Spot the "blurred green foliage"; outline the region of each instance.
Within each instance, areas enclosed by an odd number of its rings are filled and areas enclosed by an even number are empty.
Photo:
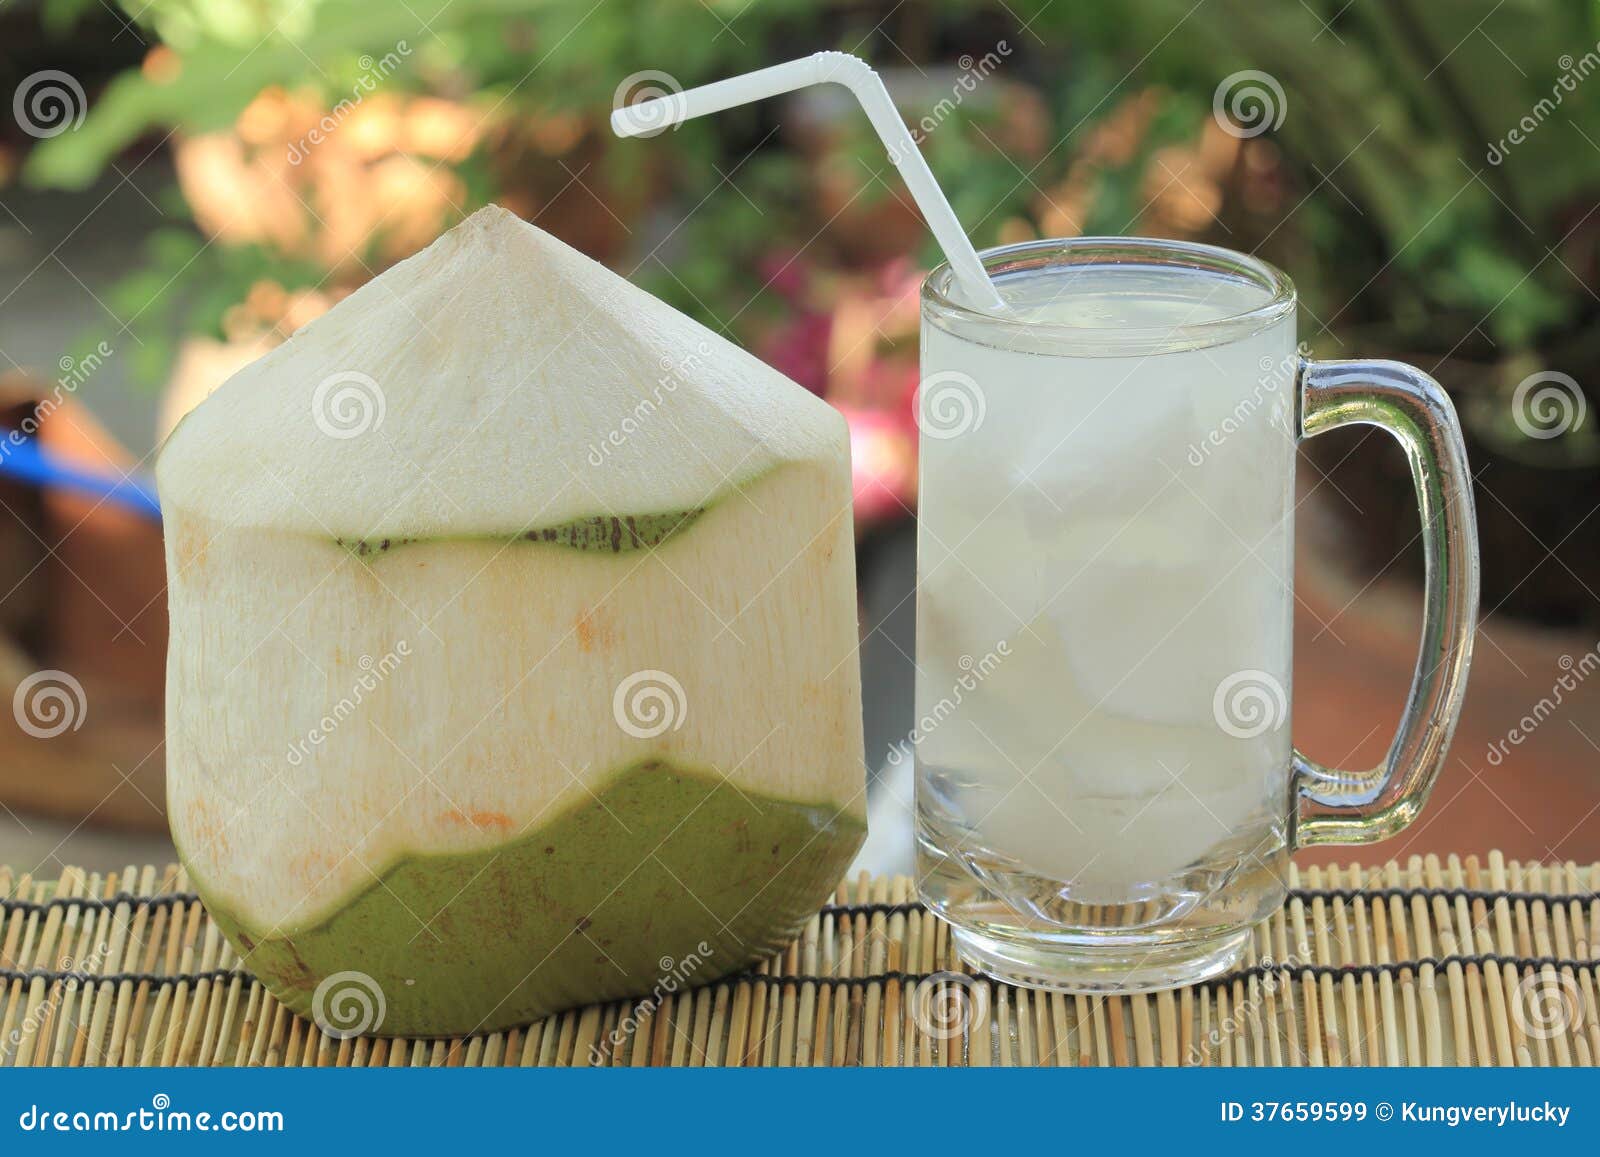
[[[1140,0],[1110,5],[1033,0],[820,4],[813,0],[603,0],[146,0],[124,10],[182,58],[177,79],[161,82],[132,70],[104,89],[81,129],[41,143],[29,157],[28,180],[81,189],[132,141],[177,130],[190,133],[227,126],[264,86],[313,87],[337,101],[362,73],[361,59],[407,41],[414,53],[387,83],[417,92],[481,95],[531,117],[577,111],[602,126],[622,77],[660,68],[688,86],[825,47],[861,52],[882,67],[928,65],[1009,40],[1005,77],[1034,89],[1048,119],[1048,153],[1020,164],[993,145],[980,113],[960,111],[925,142],[930,161],[980,245],[995,241],[1005,222],[1037,213],[1040,191],[1061,179],[1089,134],[1135,92],[1156,85],[1164,99],[1134,157],[1103,172],[1082,231],[1124,232],[1138,224],[1146,165],[1157,147],[1199,136],[1220,85],[1243,69],[1266,71],[1282,87],[1283,121],[1272,135],[1295,182],[1278,223],[1253,235],[1227,231],[1228,206],[1213,241],[1261,251],[1294,271],[1312,316],[1334,336],[1361,330],[1364,347],[1502,359],[1533,348],[1574,369],[1600,364],[1594,279],[1600,166],[1600,80],[1571,76],[1600,60],[1600,5],[1592,0]],[[630,222],[640,260],[664,234],[669,245],[635,272],[653,289],[714,325],[777,308],[771,295],[752,294],[753,263],[769,252],[816,244],[825,262],[829,225],[807,201],[800,159],[767,139],[773,112],[752,107],[676,129],[668,139],[605,149],[592,184],[604,191],[670,175],[651,201],[657,220]],[[204,247],[174,228],[153,241],[148,268],[126,283],[114,308],[156,321],[184,309],[192,326],[209,327],[252,280],[270,275],[290,287],[317,282],[319,270],[263,250]],[[834,148],[861,188],[855,207],[902,193],[880,150],[857,123]],[[495,169],[480,155],[459,166],[474,203],[497,195]],[[47,0],[47,20],[66,31],[94,0]],[[1541,121],[1520,143],[1505,143],[1524,116]]]
[[[1317,281],[1325,286],[1323,321],[1393,319],[1397,342],[1433,349],[1442,333],[1469,334],[1479,326],[1500,346],[1523,348],[1572,330],[1591,313],[1595,244],[1600,222],[1588,217],[1600,185],[1600,84],[1587,72],[1600,62],[1600,4],[1587,0],[1322,0],[1269,4],[1230,0],[1144,0],[1136,5],[1024,5],[1047,41],[1058,34],[1127,61],[1137,80],[1204,95],[1240,69],[1263,69],[1281,84],[1287,105],[1275,138],[1294,162],[1307,194],[1288,225],[1313,253]],[[1504,140],[1525,116],[1540,122],[1518,145]]]

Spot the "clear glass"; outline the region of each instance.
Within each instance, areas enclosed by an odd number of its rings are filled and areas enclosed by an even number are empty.
[[[1141,991],[1192,982],[1233,966],[1254,924],[1283,903],[1288,852],[1297,843],[1371,839],[1410,822],[1442,760],[1464,681],[1477,588],[1470,504],[1447,500],[1464,494],[1465,462],[1449,402],[1430,378],[1392,363],[1305,364],[1296,349],[1293,285],[1270,265],[1222,249],[1151,240],[1089,238],[1011,246],[982,255],[1009,310],[971,310],[953,298],[948,269],[933,272],[923,289],[916,721],[918,872],[923,901],[953,924],[957,946],[974,965],[1013,982],[1072,991]],[[1400,437],[1411,456],[1425,518],[1439,525],[1417,688],[1389,763],[1373,772],[1334,772],[1298,755],[1290,742],[1295,451],[1299,437],[1351,421],[1380,423]]]

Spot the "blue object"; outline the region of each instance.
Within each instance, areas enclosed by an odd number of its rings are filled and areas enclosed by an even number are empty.
[[[43,450],[33,438],[21,439],[13,434],[0,438],[0,475],[37,486],[69,490],[99,498],[160,522],[160,506],[153,485],[143,476],[122,477],[97,473],[79,468]]]

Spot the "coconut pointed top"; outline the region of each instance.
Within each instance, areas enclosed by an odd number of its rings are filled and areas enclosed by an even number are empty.
[[[361,288],[282,345],[235,374],[181,423],[162,452],[156,471],[163,504],[228,523],[336,536],[510,535],[595,515],[670,513],[702,507],[787,460],[838,458],[848,452],[844,422],[831,407],[754,357],[566,245],[498,206],[489,206]]]

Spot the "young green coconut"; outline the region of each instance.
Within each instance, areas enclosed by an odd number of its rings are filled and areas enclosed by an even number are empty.
[[[789,941],[835,885],[865,833],[848,432],[836,411],[758,360],[505,210],[489,207],[376,279],[223,385],[171,435],[156,469],[165,517],[171,625],[167,706],[169,801],[174,839],[193,883],[243,959],[283,1003],[331,1030],[450,1036],[504,1028],[566,1007],[724,976]]]

